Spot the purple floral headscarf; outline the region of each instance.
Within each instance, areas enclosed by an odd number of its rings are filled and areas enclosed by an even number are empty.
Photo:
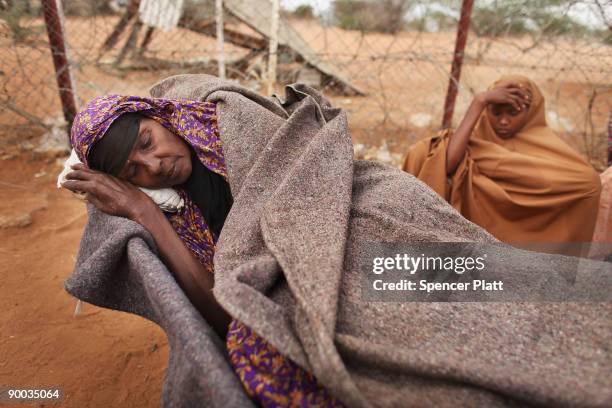
[[[155,120],[191,145],[202,163],[211,170],[226,177],[226,168],[220,140],[216,131],[216,104],[208,102],[183,101],[133,96],[124,96],[111,94],[98,97],[90,101],[76,116],[72,125],[71,136],[72,145],[81,161],[87,165],[87,157],[93,144],[101,139],[115,119],[124,113],[136,112]]]
[[[185,101],[141,97],[135,96],[105,95],[93,99],[75,117],[71,131],[71,143],[79,158],[83,163],[87,164],[87,157],[93,145],[104,136],[113,121],[125,113],[136,112],[155,120],[188,143],[194,150],[197,156],[204,166],[227,179],[227,172],[217,125],[216,104],[209,102]],[[184,199],[185,205],[178,213],[165,213],[178,235],[209,272],[213,272],[213,257],[217,238],[208,227],[199,209],[184,190],[177,188],[178,194]]]

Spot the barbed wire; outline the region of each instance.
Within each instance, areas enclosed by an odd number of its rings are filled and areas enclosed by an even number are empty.
[[[388,142],[390,149],[401,153],[416,139],[436,133],[441,123],[459,17],[459,2],[385,0],[377,1],[306,1],[298,10],[281,12],[278,36],[279,44],[275,90],[279,93],[287,82],[302,81],[319,88],[348,113],[354,137],[358,142],[374,145]],[[475,92],[482,91],[502,74],[523,74],[533,79],[542,89],[547,100],[549,124],[598,168],[605,166],[605,137],[612,107],[612,56],[610,16],[607,3],[590,0],[562,1],[482,1],[473,9],[453,122],[458,122]],[[218,51],[214,0],[64,0],[63,32],[78,105],[99,94],[111,92],[146,95],[149,86],[165,76],[184,72],[217,74]],[[0,138],[17,126],[48,127],[62,112],[41,2],[33,0],[3,1],[0,12]],[[270,81],[267,64],[272,5],[269,0],[224,0],[223,58],[229,78],[264,93]],[[580,24],[571,19],[572,10],[587,8],[601,17],[599,27]],[[388,10],[401,10],[399,18]]]

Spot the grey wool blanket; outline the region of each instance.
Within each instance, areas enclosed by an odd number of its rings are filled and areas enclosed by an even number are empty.
[[[242,87],[204,75],[183,75],[168,78],[151,88],[153,97],[215,101],[234,203],[219,240],[215,260],[215,296],[224,308],[313,375],[348,407],[564,406],[612,406],[612,304],[608,302],[396,302],[366,301],[362,293],[363,274],[360,262],[369,243],[475,242],[483,245],[497,242],[490,234],[468,221],[417,179],[396,169],[371,162],[354,160],[345,114],[312,89],[298,84],[286,88],[286,101],[263,97]],[[142,315],[160,325],[168,335],[171,351],[162,398],[164,407],[195,406],[243,407],[251,406],[227,360],[224,345],[195,310],[158,257],[151,236],[135,222],[105,215],[91,208],[74,272],[65,285],[69,293],[92,304]],[[549,272],[554,280],[572,273],[570,258],[522,251],[503,245],[489,266],[500,276],[517,276],[524,279]],[[601,274],[602,280],[583,288],[586,292],[609,287],[610,265],[587,260],[581,263],[581,274]]]

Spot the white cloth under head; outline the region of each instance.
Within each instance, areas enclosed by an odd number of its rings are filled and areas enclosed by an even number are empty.
[[[139,187],[139,189],[149,196],[160,208],[162,211],[169,212],[176,212],[184,206],[184,201],[180,196],[177,191],[171,188],[155,189],[150,189]],[[81,163],[76,153],[73,148],[69,157],[65,162],[63,169],[58,176],[57,183],[57,188],[62,188],[62,184],[66,181],[66,176],[71,170],[72,172],[71,166],[75,164]]]

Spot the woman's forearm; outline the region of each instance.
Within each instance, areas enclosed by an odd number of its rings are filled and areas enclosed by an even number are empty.
[[[148,205],[137,211],[133,218],[137,222],[144,226],[153,236],[163,261],[172,272],[179,285],[183,290],[191,302],[218,334],[224,338],[231,319],[228,313],[218,304],[212,292],[214,284],[214,275],[204,271],[200,263],[184,244],[174,230],[160,209],[156,206]]]
[[[162,212],[154,202],[135,186],[125,181],[98,171],[92,170],[80,162],[72,166],[73,171],[66,175],[67,180],[61,185],[73,191],[85,192],[88,200],[100,210],[108,214],[129,218],[143,225],[152,235],[156,243],[163,261],[173,274],[178,283],[192,303],[218,334],[224,337],[231,318],[214,298],[212,291],[214,284],[214,276],[206,271],[200,263],[184,244]]]
[[[486,106],[485,100],[480,93],[472,101],[463,119],[451,136],[447,147],[446,158],[446,174],[449,175],[453,173],[463,158],[469,141],[470,136],[482,112]]]

